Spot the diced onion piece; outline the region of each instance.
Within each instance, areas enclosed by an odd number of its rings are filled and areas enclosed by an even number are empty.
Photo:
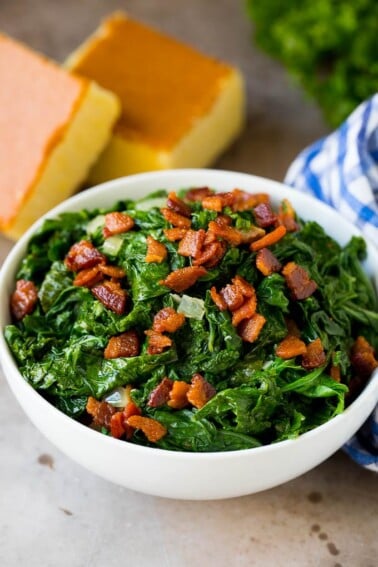
[[[117,408],[123,408],[131,401],[130,394],[131,386],[125,387],[118,387],[108,394],[107,393],[106,397],[102,400]]]
[[[149,199],[144,200],[140,202],[136,203],[135,208],[136,210],[141,211],[148,211],[153,208],[159,208],[159,209],[166,206],[167,201],[167,197],[163,197],[157,197]]]
[[[170,296],[176,304],[179,304],[181,301],[181,296],[177,294],[170,294]]]
[[[113,257],[115,257],[118,253],[122,245],[123,241],[123,239],[121,235],[116,235],[106,238],[102,247],[102,251],[105,255]]]
[[[176,311],[185,315],[185,317],[191,318],[193,319],[200,320],[203,318],[205,311],[204,305],[204,301],[200,299],[191,297],[187,295],[183,295]]]
[[[90,221],[89,222],[87,226],[87,234],[89,235],[93,235],[99,228],[103,228],[105,224],[105,215],[98,215],[95,217]]]

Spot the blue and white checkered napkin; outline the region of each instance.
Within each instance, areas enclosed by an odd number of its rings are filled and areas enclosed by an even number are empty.
[[[297,189],[312,195],[332,206],[359,228],[365,236],[378,246],[378,93],[359,106],[337,130],[302,151],[290,167],[286,175],[285,183]],[[370,418],[353,438],[344,446],[344,450],[361,466],[378,472],[378,405]]]

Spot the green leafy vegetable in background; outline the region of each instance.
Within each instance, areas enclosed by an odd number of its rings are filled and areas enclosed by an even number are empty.
[[[281,61],[291,75],[319,104],[328,123],[332,126],[338,126],[360,102],[374,94],[378,89],[378,44],[377,37],[378,3],[374,0],[289,0],[285,2],[274,0],[247,0],[248,12],[254,24],[254,37],[257,44],[273,57]]]
[[[119,387],[132,386],[131,397],[145,416],[158,420],[168,431],[155,445],[166,449],[193,451],[218,451],[244,449],[292,438],[321,424],[343,411],[352,371],[349,355],[354,338],[361,334],[376,348],[378,332],[377,298],[371,283],[360,265],[367,252],[363,239],[355,237],[343,248],[327,235],[317,223],[297,220],[299,228],[271,246],[271,250],[283,266],[291,260],[306,269],[318,286],[315,293],[303,301],[294,301],[281,273],[264,276],[256,267],[256,254],[246,246],[228,246],[223,258],[181,296],[173,293],[161,282],[171,271],[190,265],[190,259],[179,254],[177,242],[168,242],[163,230],[170,226],[160,211],[166,200],[166,192],[160,191],[145,199],[118,203],[114,209],[127,212],[135,221],[135,229],[104,240],[102,232],[106,211],[70,213],[53,220],[47,220],[31,240],[16,279],[33,280],[38,287],[38,302],[34,311],[5,329],[5,336],[24,378],[56,407],[73,418],[88,422],[86,406],[89,395],[101,401]],[[129,295],[127,312],[121,316],[110,310],[92,294],[90,289],[74,285],[74,274],[66,266],[64,259],[71,245],[88,237],[112,264],[126,271],[125,285]],[[232,322],[230,311],[220,311],[211,297],[210,288],[215,285],[219,291],[237,274],[245,278],[256,290],[258,311],[267,320],[255,343],[245,342]],[[215,390],[215,395],[201,408],[173,409],[166,404],[161,407],[151,407],[148,402],[151,393],[164,377],[189,383],[195,373],[200,373]],[[288,333],[286,318],[295,321],[306,344],[320,337],[326,353],[326,362],[308,371],[295,359],[284,360],[276,355],[275,347]],[[172,307],[185,314],[185,323],[172,336],[174,345],[160,354],[148,354],[144,331],[151,328],[154,315],[164,307]],[[129,330],[136,330],[141,342],[140,354],[130,357],[104,358],[104,351],[110,338]],[[161,263],[145,262],[148,235],[165,244],[169,253]],[[193,229],[206,228],[217,216],[197,202],[191,204]],[[234,212],[228,211],[235,227],[249,231],[253,218],[251,212]],[[342,372],[342,383],[335,381],[329,376],[329,366],[336,361]],[[141,431],[135,431],[131,442],[149,444]]]

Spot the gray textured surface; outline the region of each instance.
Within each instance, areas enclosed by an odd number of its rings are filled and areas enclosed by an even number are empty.
[[[205,503],[171,501],[137,494],[101,480],[69,460],[46,441],[25,417],[0,375],[0,567],[59,567],[110,567],[122,565],[167,567],[228,566],[374,567],[378,555],[377,532],[377,476],[360,469],[340,453],[307,474],[285,485],[257,495],[225,501]],[[281,179],[290,162],[299,150],[326,131],[319,114],[288,82],[280,67],[255,50],[250,43],[251,26],[243,14],[243,3],[235,0],[129,0],[0,0],[0,28],[47,54],[62,60],[97,24],[101,16],[119,8],[201,48],[208,53],[231,61],[242,69],[247,79],[249,99],[249,123],[244,135],[220,160],[217,166]],[[0,257],[2,261],[11,244],[0,236]]]

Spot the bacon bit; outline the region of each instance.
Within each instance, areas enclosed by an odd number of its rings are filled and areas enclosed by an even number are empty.
[[[291,335],[299,338],[301,335],[300,329],[299,328],[294,320],[289,318],[285,318],[285,321],[288,332],[288,335]]]
[[[106,257],[97,250],[90,241],[83,240],[72,245],[66,257],[64,262],[68,270],[77,272],[79,270],[91,268],[96,265],[102,263],[106,263]]]
[[[177,213],[185,217],[190,218],[192,213],[191,209],[183,200],[179,198],[175,192],[169,192],[167,202],[167,207]]]
[[[244,297],[248,298],[253,297],[255,297],[255,290],[253,286],[246,280],[241,276],[240,275],[236,275],[232,280],[233,284],[237,286],[241,291]]]
[[[169,399],[171,390],[174,382],[167,377],[164,377],[160,383],[151,391],[147,404],[150,407],[156,408],[166,404]]]
[[[167,258],[168,252],[164,244],[160,243],[151,236],[149,234],[147,237],[147,253],[145,259],[146,263],[161,263]]]
[[[73,281],[73,286],[78,286],[91,288],[92,287],[103,279],[103,273],[99,270],[99,266],[95,266],[92,268],[85,269],[79,271]]]
[[[249,319],[255,314],[257,306],[257,301],[256,294],[245,301],[237,310],[233,311],[232,316],[232,325],[236,327],[241,321],[245,319]]]
[[[306,353],[303,354],[301,364],[304,369],[310,370],[318,367],[326,363],[326,357],[321,339],[317,338],[306,346]]]
[[[134,415],[140,415],[142,414],[141,410],[133,401],[129,401],[122,412],[125,422],[127,422],[128,418]]]
[[[270,199],[268,194],[262,193],[251,194],[247,192],[238,189],[234,189],[233,192],[234,198],[232,208],[234,212],[240,212],[252,209],[261,203],[268,203]]]
[[[185,196],[186,200],[195,202],[197,201],[201,201],[206,197],[214,194],[214,191],[208,187],[200,187],[198,188],[193,188],[188,191],[187,192]]]
[[[259,227],[254,227],[254,226],[247,230],[239,230],[241,237],[241,243],[244,244],[250,244],[255,241],[260,239],[266,234],[265,230]]]
[[[258,205],[253,209],[254,218],[255,216],[256,223],[259,227],[266,228],[275,224],[277,220],[277,215],[273,211],[271,207],[270,203],[262,203]]]
[[[232,245],[236,246],[240,245],[242,241],[242,237],[239,231],[233,227],[218,223],[215,221],[210,221],[208,226],[209,230],[219,237],[224,239]]]
[[[160,333],[167,332],[171,333],[175,332],[183,325],[185,321],[185,317],[183,313],[179,313],[174,309],[170,307],[166,307],[157,312],[154,318],[152,328],[155,331]]]
[[[110,432],[112,437],[119,439],[124,435],[126,430],[124,426],[124,417],[122,412],[119,411],[112,415],[110,422]]]
[[[244,341],[252,343],[256,341],[262,329],[266,322],[266,320],[264,316],[256,312],[250,319],[243,320],[238,327],[238,332],[240,336]]]
[[[163,231],[165,236],[170,242],[174,242],[183,239],[187,231],[187,229],[183,228],[171,228],[169,229],[164,229]]]
[[[105,215],[105,225],[103,229],[103,234],[104,238],[108,238],[110,236],[127,232],[133,228],[135,224],[133,219],[129,215],[119,212],[113,212]]]
[[[375,353],[374,349],[370,344],[363,336],[359,336],[354,343],[351,350],[350,360],[353,368],[358,375],[364,378],[368,378],[374,370],[374,369],[378,367],[378,362],[375,357]]]
[[[106,265],[101,264],[97,267],[103,274],[115,279],[121,279],[125,277],[126,275],[125,271],[121,268],[116,266]]]
[[[221,212],[223,208],[223,201],[221,196],[219,195],[210,195],[212,196],[205,197],[203,198],[202,203],[202,207],[205,209],[218,212]]]
[[[287,335],[277,346],[275,351],[277,356],[284,359],[289,359],[294,358],[297,356],[306,354],[307,350],[306,345],[303,341],[296,336],[291,335]]]
[[[339,366],[337,365],[331,365],[329,372],[330,377],[335,381],[339,383],[341,382],[341,370]]]
[[[104,352],[104,359],[112,359],[122,357],[134,357],[139,355],[140,351],[140,343],[138,333],[134,330],[129,330],[117,336],[114,336],[110,338]]]
[[[91,289],[92,294],[106,307],[117,314],[121,315],[125,312],[127,296],[127,292],[121,288],[119,282],[105,281],[104,283],[98,284]]]
[[[286,233],[286,229],[284,225],[279,225],[279,226],[258,240],[254,241],[250,246],[250,251],[257,251],[263,248],[274,244],[284,237]]]
[[[191,225],[191,219],[179,214],[172,210],[168,208],[163,208],[162,207],[161,212],[165,219],[169,222],[175,227],[188,229]]]
[[[170,273],[165,280],[161,280],[159,283],[179,293],[187,289],[196,283],[199,278],[207,273],[206,269],[200,266],[191,266],[178,269]]]
[[[282,270],[282,274],[284,277],[288,287],[292,293],[293,299],[298,300],[305,299],[313,294],[317,288],[317,285],[315,281],[310,279],[308,272],[302,267],[293,262],[288,262]]]
[[[205,265],[206,268],[212,268],[217,265],[224,255],[226,251],[227,247],[226,243],[221,241],[215,240],[214,242],[204,247],[201,254],[193,262],[193,266],[201,265]]]
[[[242,305],[244,301],[244,297],[242,292],[240,288],[236,285],[232,284],[228,284],[223,288],[221,289],[220,294],[227,306],[230,311],[234,311],[238,309]]]
[[[206,234],[205,230],[201,229],[196,231],[190,229],[186,233],[183,238],[180,242],[178,248],[178,253],[183,256],[197,258],[200,254],[203,245],[205,240]]]
[[[221,226],[231,226],[232,224],[232,219],[229,215],[223,214],[218,214],[214,222],[215,222]]]
[[[149,441],[153,443],[158,441],[168,433],[166,427],[156,420],[152,418],[134,415],[127,419],[127,424],[135,429],[139,429],[142,431]]]
[[[165,349],[172,346],[172,339],[156,331],[152,330],[148,330],[144,332],[148,338],[148,342],[147,353],[151,355],[161,354]]]
[[[218,241],[216,236],[213,232],[207,231],[206,234],[204,244],[205,248],[208,245]]]
[[[38,298],[38,291],[34,283],[31,281],[21,279],[16,282],[16,290],[11,294],[10,305],[11,313],[16,320],[20,320],[28,314],[30,314],[35,308]]]
[[[275,272],[281,271],[282,266],[281,264],[274,254],[267,248],[262,248],[257,252],[256,259],[256,267],[264,276],[268,276]]]
[[[288,199],[283,199],[283,200],[279,207],[278,221],[285,226],[288,232],[294,232],[298,230],[299,226],[295,219],[295,211]]]
[[[227,305],[223,298],[217,291],[214,285],[210,290],[210,295],[212,299],[220,311],[223,311],[227,309]]]
[[[112,416],[116,411],[114,407],[110,404],[104,401],[100,402],[93,397],[89,397],[87,401],[86,409],[87,413],[93,417],[93,422],[95,426],[101,427],[105,427],[109,429],[111,421]]]
[[[199,374],[197,373],[193,375],[190,386],[187,393],[187,398],[190,403],[195,407],[199,409],[203,407],[211,398],[215,396],[216,392],[215,388],[206,380]]]
[[[183,381],[173,381],[173,385],[169,393],[169,401],[167,402],[168,406],[174,409],[182,409],[188,405],[187,394],[190,388],[190,385]]]

